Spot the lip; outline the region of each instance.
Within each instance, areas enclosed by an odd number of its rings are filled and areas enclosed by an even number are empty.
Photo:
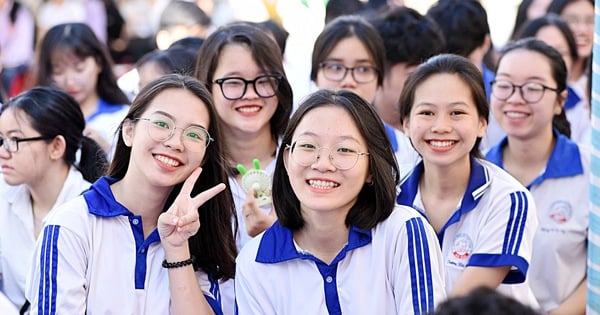
[[[160,168],[170,171],[174,170],[184,165],[184,163],[179,159],[170,155],[161,153],[154,153],[152,155],[155,161]]]
[[[7,165],[1,165],[0,168],[2,173],[3,173],[7,170],[12,170],[13,168]]]
[[[256,115],[262,111],[263,107],[263,106],[256,104],[245,104],[247,105],[238,106],[234,107],[235,111],[239,113],[244,116],[252,116]]]
[[[309,178],[305,181],[308,186],[309,186],[310,190],[317,192],[328,192],[336,189],[340,187],[342,185],[338,182],[330,179],[324,178]]]

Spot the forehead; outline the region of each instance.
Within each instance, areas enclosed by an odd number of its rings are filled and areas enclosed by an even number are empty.
[[[499,76],[505,75],[512,76],[520,76],[529,77],[533,76],[542,78],[545,77],[551,78],[552,72],[549,58],[539,52],[523,49],[517,49],[508,52],[502,57],[498,65],[497,74]]]
[[[10,107],[4,110],[0,116],[0,133],[6,134],[14,132],[25,132],[29,130],[32,130],[30,118],[24,111]]]
[[[168,114],[177,124],[186,125],[194,124],[203,126],[208,128],[210,121],[209,111],[207,105],[199,98],[187,89],[173,88],[168,88],[158,93],[148,104],[142,115],[142,116],[151,114],[157,112],[163,112]]]
[[[339,141],[347,138],[351,138],[363,143],[364,140],[357,124],[348,111],[341,107],[336,105],[324,105],[313,109],[306,113],[299,122],[294,131],[294,138],[310,135],[318,138],[327,139],[334,141]],[[335,117],[335,123],[332,123],[332,117]]]
[[[335,59],[353,61],[370,61],[373,59],[371,54],[367,47],[359,38],[355,36],[346,37],[337,42],[332,48],[328,55],[324,57],[327,59]]]
[[[471,86],[457,74],[442,73],[438,73],[430,76],[419,84],[415,90],[413,103],[416,104],[446,105],[453,104],[466,104],[476,107]]]
[[[592,3],[591,3],[587,0],[580,0],[578,1],[572,1],[563,8],[562,14],[565,15],[593,15],[594,11],[594,7]]]
[[[76,53],[73,49],[66,47],[57,47],[50,55],[50,62],[53,64],[67,65],[74,64],[84,61],[88,58],[93,58],[90,56],[81,56]]]

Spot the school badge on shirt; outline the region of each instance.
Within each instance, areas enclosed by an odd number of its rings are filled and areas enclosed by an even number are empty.
[[[555,222],[561,224],[566,223],[572,216],[573,211],[571,204],[566,201],[559,200],[552,203],[549,209],[548,214],[549,218]]]
[[[468,234],[462,233],[458,233],[453,240],[452,255],[456,258],[460,260],[468,260],[472,252],[473,248],[473,243],[471,239]]]

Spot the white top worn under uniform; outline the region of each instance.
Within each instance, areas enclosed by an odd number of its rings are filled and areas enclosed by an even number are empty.
[[[30,270],[30,264],[34,249],[36,240],[34,233],[34,219],[30,193],[26,185],[9,186],[0,176],[0,270],[3,280],[3,287],[2,291],[15,306],[20,310],[25,303],[25,292],[26,278]],[[73,167],[71,167],[61,190],[52,208],[53,209],[79,195],[89,188],[91,184],[85,180],[80,172]]]
[[[586,276],[587,262],[587,240],[589,221],[589,178],[591,161],[589,153],[564,136],[555,132],[557,140],[549,158],[546,168],[528,187],[535,200],[539,223],[534,240],[530,272],[530,282],[534,293],[543,310],[549,311],[559,306],[564,300],[570,296]],[[491,149],[486,158],[503,168],[502,153],[502,147],[508,142],[505,138],[501,143]]]
[[[424,314],[433,310],[438,303],[445,299],[441,254],[433,229],[419,213],[408,207],[397,206],[390,216],[370,230],[365,231],[354,227],[350,228],[347,244],[334,259],[331,264],[327,264],[299,247],[293,240],[292,231],[283,227],[277,222],[263,233],[247,243],[238,256],[235,282],[239,315],[256,314]]]
[[[135,215],[115,200],[109,185],[117,181],[103,176],[82,196],[68,202],[48,215],[42,237],[38,239],[32,268],[28,280],[27,297],[31,302],[32,314],[120,314],[124,315],[137,314],[171,314],[168,270],[160,265],[165,258],[158,233],[156,229],[144,240],[142,217]],[[221,313],[218,283],[202,271],[196,271],[196,275],[206,299],[217,315]]]
[[[537,225],[536,208],[532,197],[527,189],[506,172],[490,162],[472,158],[469,182],[465,193],[457,208],[439,232],[438,236],[442,251],[446,277],[446,291],[450,292],[465,268],[469,266],[490,267],[511,266],[509,273],[498,287],[498,291],[534,308],[539,307],[526,280],[527,273],[531,259],[533,238]],[[425,214],[418,184],[424,170],[423,163],[419,163],[407,177],[402,179],[401,192],[397,200],[399,204],[412,206]]]

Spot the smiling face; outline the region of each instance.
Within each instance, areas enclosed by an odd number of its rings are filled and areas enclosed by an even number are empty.
[[[252,84],[248,85],[244,94],[241,99],[233,100],[229,100],[225,98],[218,84],[213,83],[211,92],[213,96],[217,113],[224,123],[223,127],[226,134],[230,134],[235,133],[246,136],[259,134],[266,131],[270,135],[270,121],[276,110],[278,105],[278,97],[275,95],[271,97],[264,98],[259,96],[256,92]],[[248,80],[254,80],[256,77],[268,74],[263,72],[259,67],[252,56],[250,49],[242,44],[229,44],[222,49],[212,80],[231,77],[238,77]]]
[[[123,127],[123,139],[126,145],[131,147],[131,156],[128,173],[132,173],[143,181],[150,183],[151,186],[170,187],[184,181],[194,169],[201,165],[206,151],[196,152],[190,151],[183,140],[183,130],[191,126],[199,126],[208,130],[210,121],[209,113],[205,104],[196,96],[187,90],[170,88],[161,92],[151,101],[139,120],[126,122]],[[142,119],[157,116],[157,114],[170,118],[176,127],[172,136],[165,141],[156,141],[150,136],[149,127],[153,127],[150,122]],[[140,188],[146,185],[140,184]]]
[[[485,118],[479,115],[470,88],[458,75],[443,73],[432,75],[417,86],[409,116],[404,121],[404,130],[411,140],[415,148],[422,156],[425,163],[443,166],[462,164],[470,158],[470,152],[473,148],[478,137],[483,137],[487,126]]]
[[[331,51],[329,55],[322,62],[330,64],[338,64],[345,67],[352,68],[363,66],[370,67],[375,67],[375,63],[369,52],[363,43],[356,36],[345,38],[339,41]],[[335,91],[343,89],[349,90],[357,94],[370,103],[374,100],[377,89],[377,74],[372,81],[364,83],[357,82],[350,71],[347,72],[345,77],[340,81],[329,80],[324,74],[324,68],[320,67],[317,73],[316,84],[320,89],[329,89]]]
[[[492,95],[490,102],[495,119],[508,136],[523,139],[529,139],[552,132],[552,120],[555,115],[560,114],[562,108],[561,100],[555,91],[545,90],[541,99],[533,104],[524,101],[517,88],[512,96],[503,102]],[[522,85],[528,83],[535,83],[542,84],[551,88],[556,88],[557,84],[552,76],[550,61],[543,54],[523,49],[518,49],[508,52],[499,62],[496,80],[504,80],[516,85]]]
[[[0,163],[2,170],[4,180],[10,185],[30,184],[44,180],[44,177],[47,172],[50,159],[49,145],[46,141],[41,140],[37,141],[22,142],[18,143],[18,152],[8,152],[4,147],[0,147]],[[27,138],[39,137],[40,133],[33,129],[29,121],[29,117],[23,111],[10,108],[4,111],[0,117],[0,135],[3,139],[18,138],[22,139]]]
[[[578,52],[580,58],[585,58],[589,57],[592,51],[594,28],[594,5],[587,0],[579,0],[571,3],[564,7],[561,16],[567,23],[572,31],[576,41]]]
[[[58,88],[74,97],[80,104],[84,104],[89,99],[97,95],[96,86],[101,69],[99,65],[93,57],[89,56],[82,59],[70,52],[63,50],[53,54],[52,61],[52,80]]]
[[[283,157],[287,173],[293,190],[300,202],[303,217],[310,217],[315,213],[334,212],[344,218],[350,209],[355,203],[362,188],[365,183],[371,181],[371,177],[369,173],[369,160],[367,155],[361,155],[352,168],[345,170],[338,170],[329,159],[330,150],[325,148],[342,147],[336,152],[367,152],[367,144],[358,129],[356,124],[350,115],[342,108],[335,106],[320,106],[305,114],[295,130],[292,139],[292,143],[302,142],[310,143],[319,148],[320,157],[313,163],[307,166],[298,163],[298,158],[294,159],[290,156],[291,150],[287,149]],[[331,117],[335,117],[336,123],[331,125]]]

